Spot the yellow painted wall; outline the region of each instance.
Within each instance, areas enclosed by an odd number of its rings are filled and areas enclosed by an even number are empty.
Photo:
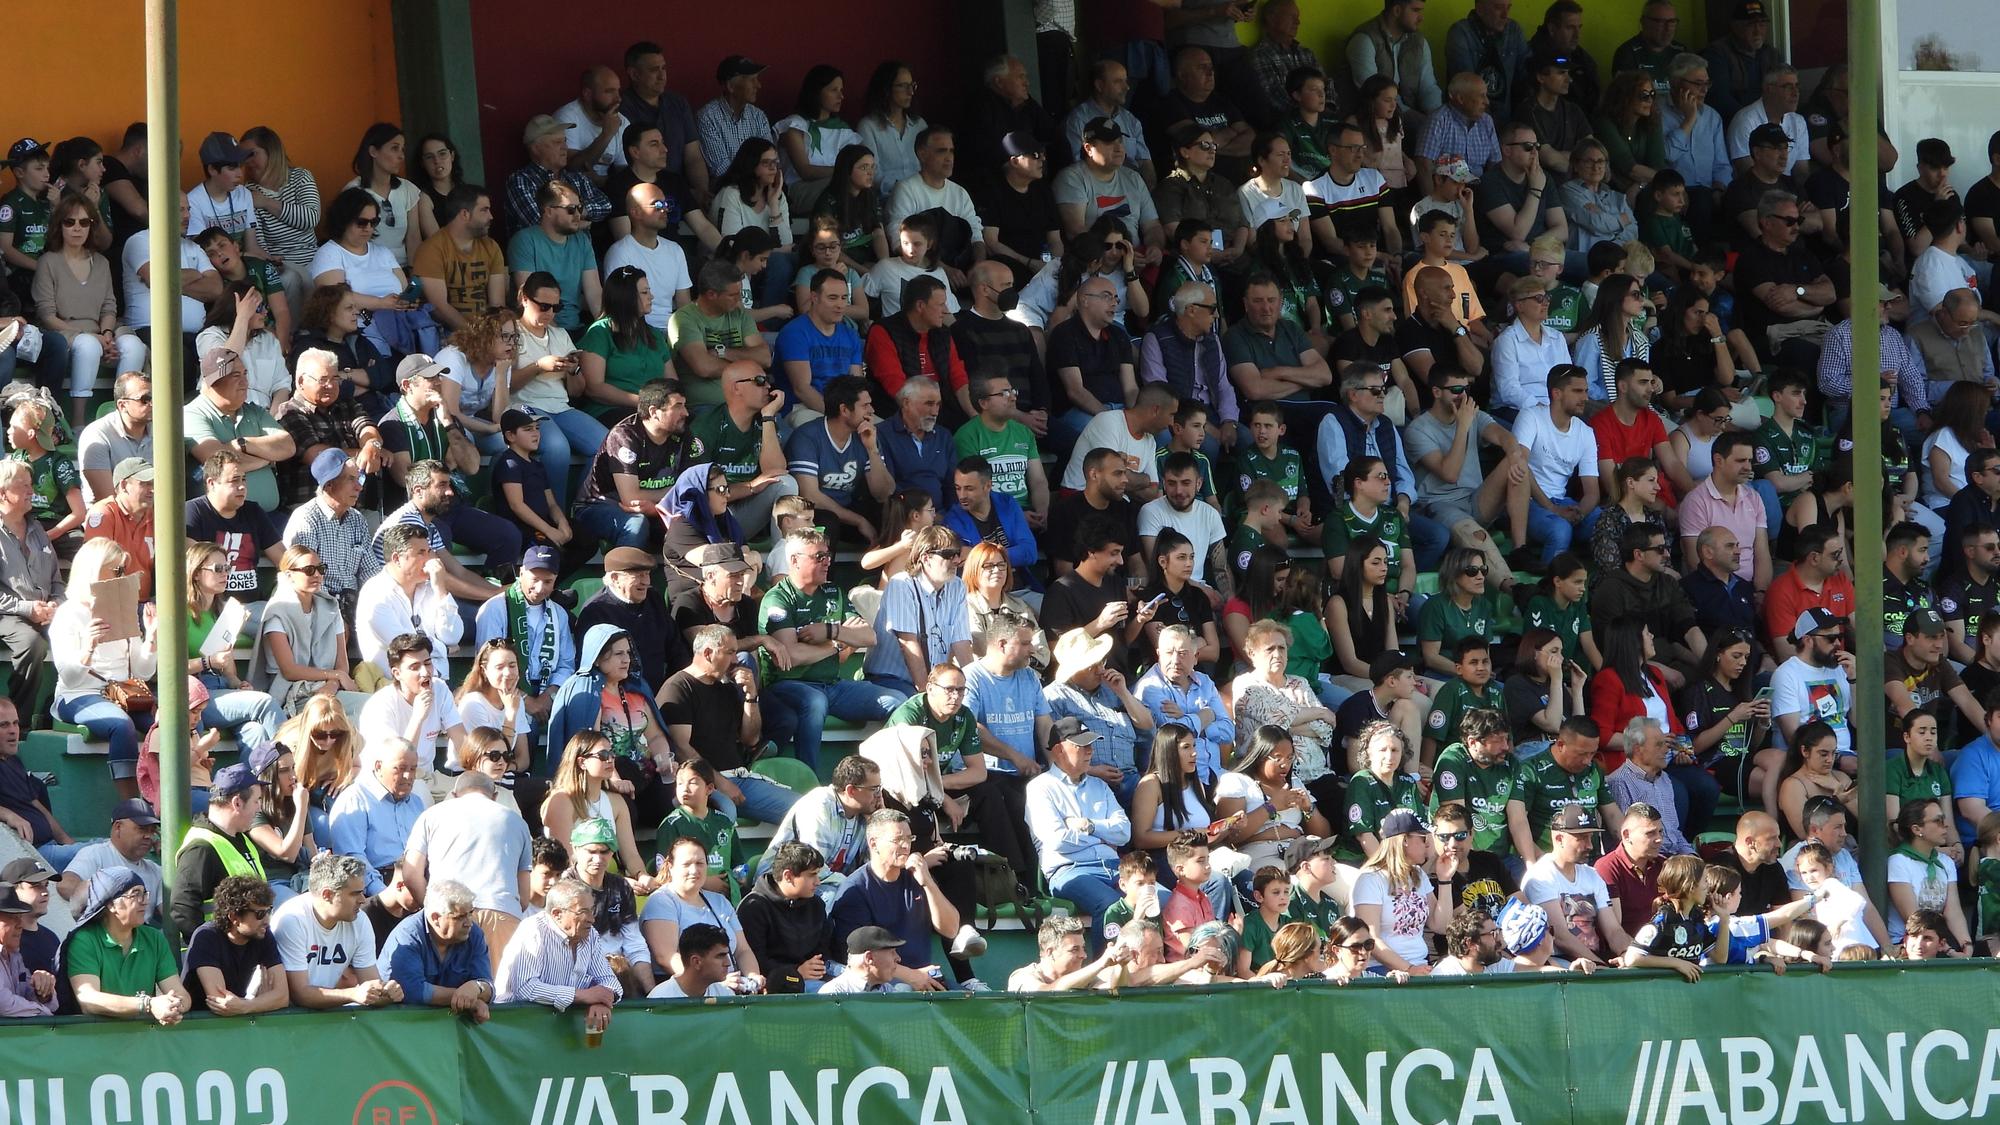
[[[285,0],[255,4],[234,0],[180,0],[182,187],[200,179],[197,154],[200,138],[217,129],[238,135],[254,125],[267,125],[283,137],[292,161],[313,171],[326,196],[352,177],[350,162],[362,131],[375,120],[397,121],[400,114],[389,0]],[[49,146],[75,135],[90,136],[114,152],[127,124],[145,117],[144,4],[139,0],[21,0],[6,4],[10,96],[0,106],[0,145],[29,135]]]

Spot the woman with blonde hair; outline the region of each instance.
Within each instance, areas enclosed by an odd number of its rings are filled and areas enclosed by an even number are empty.
[[[1427,975],[1430,971],[1425,930],[1442,933],[1450,921],[1451,906],[1437,896],[1424,866],[1430,855],[1431,840],[1414,811],[1398,808],[1385,817],[1380,827],[1381,846],[1364,863],[1352,889],[1352,913],[1368,925],[1376,942],[1374,958],[1388,969],[1406,971],[1413,975]]]
[[[124,577],[130,562],[129,553],[112,539],[87,539],[71,563],[68,597],[55,610],[48,626],[49,653],[58,677],[51,711],[58,720],[85,728],[91,741],[109,741],[108,763],[114,786],[120,799],[140,796],[136,774],[141,726],[150,727],[154,717],[150,705],[129,710],[112,700],[133,681],[150,681],[158,670],[157,613],[149,604],[138,621],[109,621],[99,615],[92,592],[94,584]],[[28,469],[17,462],[0,462],[0,491],[25,486]]]
[[[585,729],[568,739],[549,791],[539,811],[544,835],[553,840],[569,840],[572,827],[580,820],[596,818],[612,822],[618,839],[617,854],[621,874],[627,876],[636,894],[647,895],[659,885],[646,868],[636,844],[626,797],[633,784],[618,778],[615,753],[607,739],[595,729]]]
[[[350,671],[345,625],[336,599],[324,590],[326,569],[318,553],[302,545],[287,548],[279,562],[280,579],[265,607],[260,626],[263,640],[262,654],[252,672],[287,715],[297,715],[311,696],[358,690]]]
[[[481,645],[456,696],[456,702],[466,730],[493,727],[513,750],[511,769],[526,770],[529,764],[529,734],[532,728],[521,693],[519,656],[506,637],[495,637]]]
[[[975,655],[984,655],[991,621],[1003,609],[1030,623],[1033,628],[1033,647],[1032,666],[1038,670],[1046,669],[1051,661],[1049,644],[1035,613],[1024,600],[1012,592],[1013,570],[1004,547],[982,541],[969,550],[962,565],[961,576],[967,591],[972,646]]]
[[[327,815],[334,797],[359,776],[359,739],[337,697],[315,693],[278,730],[275,741],[296,751],[296,770],[308,794],[312,832],[317,839],[331,838]]]
[[[186,673],[200,679],[210,692],[210,700],[202,716],[202,725],[208,729],[230,731],[243,747],[255,747],[270,739],[282,725],[283,715],[269,694],[255,689],[236,673],[235,636],[218,652],[204,651],[226,603],[231,600],[226,592],[231,570],[228,556],[218,544],[188,542],[186,604],[188,613]]]
[[[292,309],[302,308],[312,284],[307,270],[319,244],[316,235],[323,203],[315,178],[307,170],[290,162],[282,138],[268,126],[259,125],[246,130],[239,141],[246,154],[242,168],[245,186],[250,190],[259,245],[268,253],[272,262],[281,268],[285,300]]]
[[[496,309],[469,318],[434,359],[446,369],[441,391],[447,417],[462,423],[483,455],[497,455],[506,447],[499,421],[509,405],[515,353],[520,340],[514,311],[507,309]]]

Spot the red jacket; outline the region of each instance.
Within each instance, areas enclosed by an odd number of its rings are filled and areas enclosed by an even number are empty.
[[[1600,766],[1608,773],[1624,763],[1625,753],[1607,748],[1612,738],[1622,734],[1629,720],[1647,715],[1643,700],[1629,691],[1618,673],[1607,666],[1595,674],[1587,684],[1587,714],[1600,728]],[[1646,664],[1645,672],[1656,696],[1665,702],[1666,732],[1671,737],[1683,734],[1683,726],[1663,673],[1656,665]]]

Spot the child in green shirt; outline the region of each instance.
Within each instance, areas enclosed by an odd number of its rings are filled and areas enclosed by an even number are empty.
[[[1254,874],[1252,899],[1257,909],[1244,913],[1235,975],[1247,979],[1260,967],[1275,959],[1271,941],[1278,930],[1287,924],[1292,890],[1289,877],[1278,867],[1263,867]]]
[[[1287,545],[1288,539],[1282,519],[1285,497],[1282,489],[1271,480],[1257,480],[1244,493],[1245,510],[1239,523],[1232,529],[1228,541],[1229,560],[1238,578],[1242,578],[1256,549],[1269,543],[1282,547]]]
[[[1355,300],[1363,289],[1374,286],[1390,289],[1386,271],[1378,265],[1379,237],[1372,219],[1346,223],[1339,233],[1346,261],[1335,267],[1326,290],[1327,309],[1342,331],[1351,330],[1356,326]]]
[[[1683,217],[1688,205],[1688,195],[1684,178],[1673,169],[1664,169],[1656,173],[1646,192],[1649,204],[1640,225],[1641,241],[1653,251],[1658,267],[1677,284],[1692,267],[1697,250],[1692,230]]]
[[[1173,453],[1186,452],[1195,458],[1199,471],[1197,498],[1213,505],[1217,504],[1212,461],[1201,449],[1207,435],[1208,410],[1204,404],[1190,398],[1180,404],[1169,427],[1170,438],[1168,444],[1157,449],[1155,480],[1163,479],[1165,461]]]
[[[676,774],[676,805],[657,827],[656,846],[664,854],[677,838],[686,837],[703,842],[708,854],[708,871],[704,889],[726,894],[731,892],[731,868],[737,864],[738,848],[735,821],[710,805],[711,797],[719,787],[719,778],[713,766],[705,760],[691,759],[680,764]]]
[[[1977,826],[1976,845],[1979,851],[1975,873],[1977,893],[1977,924],[1972,937],[1984,947],[1978,953],[1985,956],[2000,956],[2000,810],[1986,813]]]
[[[1160,912],[1157,874],[1150,852],[1134,850],[1123,857],[1119,864],[1118,885],[1124,897],[1105,909],[1103,938],[1107,944],[1117,941],[1122,926],[1135,919],[1158,919]]]
[[[1303,458],[1299,451],[1281,444],[1287,432],[1282,405],[1269,401],[1256,401],[1244,407],[1243,420],[1252,442],[1238,451],[1235,462],[1236,489],[1224,502],[1225,512],[1232,517],[1242,512],[1247,491],[1258,481],[1272,481],[1284,492],[1287,505],[1280,519],[1291,532],[1308,541],[1318,536],[1320,526],[1313,522],[1309,496],[1304,482]]]

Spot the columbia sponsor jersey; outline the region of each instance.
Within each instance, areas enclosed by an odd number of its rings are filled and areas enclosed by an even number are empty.
[[[1520,765],[1510,754],[1492,766],[1479,766],[1463,744],[1453,744],[1440,754],[1435,765],[1431,812],[1454,801],[1464,805],[1472,822],[1473,848],[1501,855],[1511,854],[1514,848],[1506,830],[1506,804],[1517,795],[1520,784]]]

